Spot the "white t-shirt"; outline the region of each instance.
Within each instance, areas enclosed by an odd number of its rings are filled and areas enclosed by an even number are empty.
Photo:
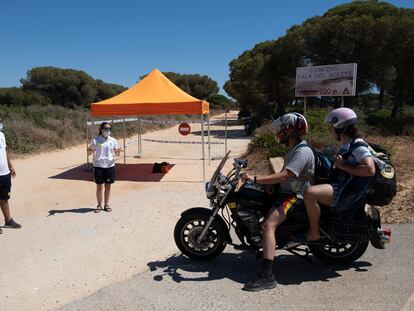
[[[1,131],[0,134],[0,176],[8,175],[10,172],[7,160],[6,147],[7,147],[6,142],[6,140],[4,135]]]
[[[292,172],[294,176],[289,178],[285,181],[280,183],[279,193],[295,193],[298,195],[302,196],[304,192],[308,187],[314,183],[315,158],[313,152],[307,145],[306,141],[302,141],[301,143],[290,150],[287,153],[284,160],[284,168]]]
[[[114,155],[115,157],[114,149],[118,148],[117,140],[111,137],[106,138],[101,135],[99,135],[92,140],[91,147],[94,152],[93,155],[93,166],[96,167],[107,168],[115,166],[115,160]]]

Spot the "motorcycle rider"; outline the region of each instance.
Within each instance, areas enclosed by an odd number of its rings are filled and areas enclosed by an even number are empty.
[[[268,176],[256,176],[252,177],[247,174],[242,175],[242,180],[253,180],[257,183],[266,185],[279,184],[277,199],[267,214],[262,225],[263,239],[263,257],[261,269],[258,277],[244,286],[243,289],[249,291],[259,291],[274,288],[277,284],[272,271],[276,244],[275,232],[277,227],[287,219],[289,212],[296,206],[298,198],[302,196],[306,188],[310,186],[313,182],[314,169],[315,163],[313,151],[309,148],[301,148],[307,145],[303,137],[308,131],[308,125],[305,117],[298,113],[289,113],[280,117],[273,122],[272,127],[276,134],[276,137],[279,143],[286,144],[290,150],[286,154],[282,171]]]
[[[333,137],[341,144],[338,150],[334,165],[338,170],[334,181],[330,184],[323,184],[317,185],[307,188],[304,194],[304,200],[309,221],[309,229],[306,234],[298,237],[302,242],[319,240],[320,236],[319,228],[320,222],[320,204],[333,207],[337,210],[349,210],[348,202],[356,202],[361,199],[366,192],[371,178],[375,173],[375,165],[373,157],[367,147],[361,145],[351,150],[353,142],[357,142],[363,139],[359,138],[356,126],[357,120],[357,116],[355,112],[348,108],[338,108],[328,113],[325,119],[325,123],[332,125],[331,129]],[[341,201],[339,199],[342,194]]]

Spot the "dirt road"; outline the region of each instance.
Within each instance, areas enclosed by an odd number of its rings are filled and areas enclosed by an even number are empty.
[[[118,180],[114,186],[111,202],[112,213],[92,213],[95,206],[95,188],[90,171],[85,171],[85,145],[70,149],[48,153],[13,161],[18,175],[13,181],[11,205],[13,215],[23,226],[22,230],[3,229],[4,233],[0,236],[1,262],[0,279],[0,292],[1,310],[50,310],[72,301],[86,296],[109,284],[126,279],[145,270],[149,261],[165,258],[176,251],[172,236],[173,227],[181,212],[189,207],[209,205],[204,195],[204,186],[202,182],[202,168],[200,160],[190,160],[180,156],[179,152],[188,153],[188,146],[174,149],[174,155],[167,160],[174,165],[166,176],[151,174],[152,162],[163,160],[164,157],[135,159],[129,156],[127,166],[119,165],[117,170]],[[240,154],[245,151],[249,140],[242,136],[230,137],[233,154]],[[200,141],[199,127],[193,125],[194,134],[187,135],[190,139]],[[211,176],[218,161],[213,161],[207,167],[206,177]],[[243,127],[234,125],[228,129],[241,133]],[[172,131],[166,137],[174,137],[176,128],[162,131]],[[229,118],[237,117],[234,112]]]

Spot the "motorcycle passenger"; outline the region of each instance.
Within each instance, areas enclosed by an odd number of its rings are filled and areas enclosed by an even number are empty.
[[[310,186],[313,182],[314,168],[315,164],[313,152],[310,148],[300,148],[307,143],[302,137],[308,133],[308,125],[305,117],[298,113],[288,113],[275,120],[272,125],[279,143],[286,144],[290,149],[286,154],[282,171],[268,176],[256,176],[252,177],[247,174],[242,175],[242,179],[247,180],[253,180],[257,183],[266,185],[279,184],[277,199],[267,214],[262,225],[263,239],[263,257],[261,269],[258,277],[244,286],[243,289],[249,291],[259,291],[274,288],[277,284],[272,271],[275,253],[276,241],[275,233],[277,227],[286,220],[290,212],[296,206],[298,198],[302,196],[306,188]]]
[[[337,173],[335,178],[331,184],[321,184],[310,187],[305,191],[304,198],[307,213],[309,221],[309,229],[305,236],[301,236],[302,242],[319,240],[320,236],[319,228],[320,224],[320,204],[333,207],[337,210],[349,210],[349,202],[357,202],[357,200],[363,199],[369,185],[371,178],[375,173],[375,163],[370,151],[364,146],[359,146],[352,150],[352,144],[361,140],[358,135],[356,126],[357,120],[357,116],[355,112],[348,108],[339,108],[329,112],[325,119],[325,123],[332,125],[331,130],[333,137],[341,144],[338,150],[334,165],[336,169]]]

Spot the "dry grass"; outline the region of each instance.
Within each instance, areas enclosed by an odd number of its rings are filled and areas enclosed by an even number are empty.
[[[414,137],[406,136],[383,137],[377,136],[369,136],[367,140],[385,147],[388,150],[392,152],[391,158],[396,170],[398,186],[398,193],[390,205],[380,208],[380,211],[383,223],[414,223]],[[271,174],[271,169],[270,162],[266,159],[264,155],[256,151],[253,151],[245,157],[249,160],[248,172],[253,175],[258,174]]]
[[[392,150],[392,156],[391,158],[396,170],[398,186],[398,193],[391,204],[380,209],[382,219],[384,223],[414,223],[414,137],[408,136],[380,137],[376,137],[370,137],[371,140],[380,144],[387,146],[391,146]]]
[[[35,105],[24,107],[15,107],[0,105],[1,115],[4,121],[5,126],[4,130],[7,140],[9,151],[14,157],[26,156],[42,152],[65,148],[83,143],[86,138],[85,128],[87,115],[90,113],[89,110],[79,109],[70,109],[59,106],[45,105],[47,106]],[[192,115],[162,115],[150,116],[143,116],[143,118],[153,120],[162,121],[175,120],[173,121],[196,120],[200,120],[200,116]],[[171,126],[167,124],[159,124],[141,123],[141,129],[143,133],[153,131]],[[126,135],[130,136],[137,133],[137,127],[135,122],[126,122]],[[113,135],[118,138],[122,137],[123,129],[122,123],[115,123],[113,126]],[[97,135],[98,125],[103,119],[107,120],[109,118],[102,118],[102,120],[97,119],[93,134],[89,133],[89,137]],[[212,112],[211,115],[215,115],[218,112]]]

